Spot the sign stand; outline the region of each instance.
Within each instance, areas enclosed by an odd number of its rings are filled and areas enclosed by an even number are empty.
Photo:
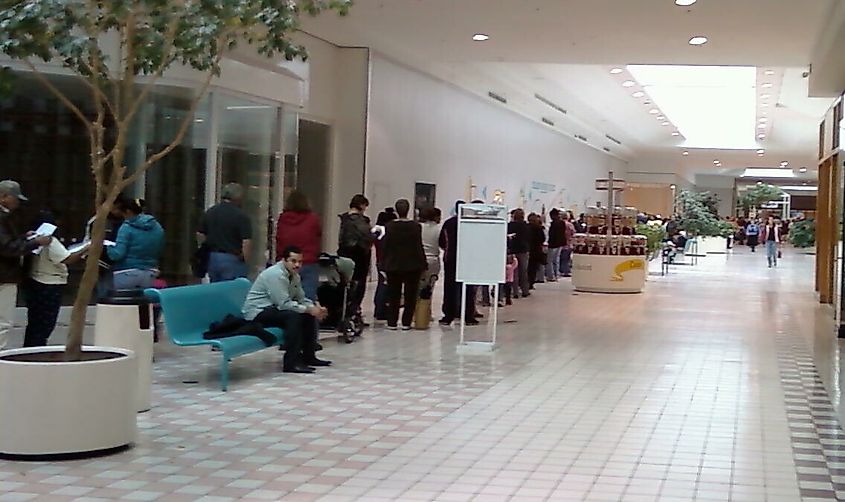
[[[507,207],[499,205],[477,204],[465,204],[460,207],[458,218],[457,281],[461,282],[460,339],[457,349],[458,354],[481,354],[494,352],[496,345],[498,314],[499,284],[504,282],[507,247]],[[492,334],[490,341],[465,341],[466,319],[464,314],[467,310],[467,285],[478,286],[488,286],[493,288],[493,297],[491,323]]]

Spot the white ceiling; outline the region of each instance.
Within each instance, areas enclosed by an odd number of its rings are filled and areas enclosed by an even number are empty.
[[[801,75],[807,70],[814,46],[837,0],[700,0],[691,7],[677,7],[672,0],[357,0],[347,19],[325,16],[305,22],[304,31],[344,46],[367,46],[387,56],[448,81],[486,98],[490,90],[508,98],[507,106],[533,120],[551,119],[562,134],[584,136],[592,146],[641,165],[641,158],[658,159],[647,163],[692,175],[696,172],[724,173],[750,166],[776,167],[781,160],[790,160],[791,165],[814,167],[819,122],[833,100],[808,98],[808,79]],[[746,150],[699,149],[681,158],[685,138],[669,135],[676,125],[664,126],[648,113],[649,107],[642,103],[650,98],[633,99],[630,94],[642,87],[624,88],[620,85],[631,74],[611,75],[609,69],[633,64],[736,65],[758,67],[758,84],[762,83],[764,69],[776,72],[764,78],[774,85],[762,91],[772,95],[768,109],[756,104],[757,118],[767,118],[766,139],[755,146],[767,150],[761,158],[754,148]],[[709,44],[692,48],[686,41],[693,35],[707,35]],[[537,93],[567,110],[566,116],[536,99]],[[472,42],[475,32],[491,35],[487,42]],[[722,160],[722,167],[711,164],[715,158]],[[622,142],[622,146],[607,138],[607,134]]]

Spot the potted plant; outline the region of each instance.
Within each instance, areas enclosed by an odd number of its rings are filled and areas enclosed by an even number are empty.
[[[108,214],[117,196],[180,144],[193,121],[193,113],[215,76],[220,74],[222,58],[240,44],[252,45],[265,58],[279,54],[289,60],[306,56],[305,49],[290,40],[302,15],[315,15],[328,10],[345,15],[353,0],[308,0],[270,2],[259,0],[204,2],[181,0],[170,2],[148,0],[97,2],[90,0],[12,2],[0,12],[0,51],[26,70],[85,125],[89,138],[91,171],[96,190],[91,240],[87,262],[74,302],[66,347],[9,350],[0,353],[0,424],[0,455],[66,454],[119,447],[134,442],[136,427],[133,384],[135,363],[133,352],[118,349],[82,346],[86,312],[96,281]],[[202,75],[189,111],[183,118],[172,141],[129,171],[126,164],[127,137],[140,108],[167,70],[182,65]],[[61,64],[64,72],[73,74],[89,93],[97,112],[89,117],[46,77],[38,61]]]
[[[727,249],[727,237],[733,233],[733,227],[728,223],[719,219],[717,212],[718,202],[718,197],[708,192],[693,192],[684,190],[679,193],[678,199],[681,211],[680,227],[687,232],[687,237],[696,240],[699,254],[718,253],[725,253]]]
[[[637,224],[635,227],[635,234],[647,237],[647,260],[651,261],[660,255],[665,240],[667,235],[666,231],[662,225],[642,224]]]
[[[781,199],[784,193],[781,188],[770,184],[758,183],[744,192],[738,199],[738,204],[743,210],[746,216],[752,216],[752,214],[756,214],[760,206],[769,202]]]
[[[809,248],[815,246],[815,234],[816,228],[815,221],[811,219],[794,222],[790,227],[788,238],[790,243],[797,248]]]

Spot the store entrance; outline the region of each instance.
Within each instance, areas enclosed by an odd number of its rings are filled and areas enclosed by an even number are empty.
[[[324,226],[327,218],[328,204],[329,167],[330,126],[307,120],[299,120],[297,180],[296,187],[308,197],[312,210],[323,218]]]

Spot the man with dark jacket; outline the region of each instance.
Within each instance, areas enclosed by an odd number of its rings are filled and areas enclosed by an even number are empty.
[[[40,236],[34,237],[34,233],[23,234],[19,233],[11,218],[11,213],[19,207],[21,202],[28,200],[21,192],[19,183],[12,180],[2,180],[0,184],[0,351],[7,345],[9,333],[13,324],[17,293],[17,285],[23,277],[22,262],[23,257],[39,247],[48,245],[53,239],[49,236]]]
[[[370,271],[371,255],[371,249],[375,238],[372,233],[372,228],[369,217],[364,214],[369,206],[369,200],[362,194],[357,194],[351,198],[348,212],[339,215],[340,221],[338,255],[354,260],[355,268],[353,275],[353,287],[350,300],[359,310],[365,296],[367,280]]]
[[[387,329],[396,331],[399,314],[399,306],[404,294],[404,307],[402,317],[402,330],[410,330],[414,314],[421,274],[428,267],[422,243],[422,228],[419,223],[409,220],[410,204],[407,199],[400,199],[394,204],[398,218],[388,223],[383,243],[383,264],[387,277],[388,298],[387,305]]]
[[[548,252],[546,272],[546,278],[550,281],[556,281],[561,275],[560,266],[562,249],[566,243],[566,225],[560,216],[559,209],[552,209],[549,214],[551,221],[548,231]]]
[[[439,238],[439,246],[444,252],[443,270],[444,274],[444,291],[442,309],[443,317],[440,321],[441,325],[447,326],[460,316],[461,295],[462,285],[456,281],[458,230],[458,213],[465,202],[460,200],[455,203],[455,215],[444,221]],[[479,324],[474,315],[474,303],[468,300],[474,297],[469,294],[464,318],[466,325],[475,325]]]
[[[211,282],[226,281],[248,276],[248,261],[252,251],[252,226],[249,217],[240,207],[244,197],[244,188],[238,183],[229,183],[223,187],[221,195],[222,202],[208,209],[201,221],[197,235],[199,243],[208,246],[210,252],[208,266],[208,274]]]
[[[516,273],[515,285],[513,293],[514,298],[518,298],[520,290],[523,298],[530,296],[530,286],[529,273],[528,269],[530,244],[531,237],[529,224],[525,220],[525,216],[524,209],[515,209],[512,213],[512,220],[508,225],[507,231],[508,237],[508,253],[515,255],[518,263]]]

